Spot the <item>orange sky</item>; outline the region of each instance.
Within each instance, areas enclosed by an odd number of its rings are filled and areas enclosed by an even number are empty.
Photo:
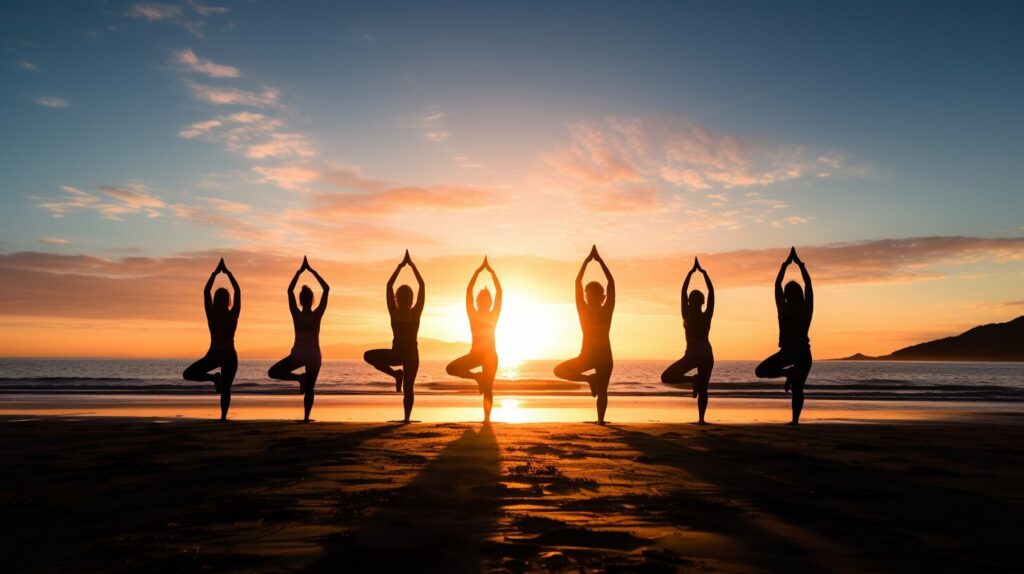
[[[975,324],[1006,320],[1024,312],[1017,288],[1024,273],[1024,239],[927,238],[799,248],[816,284],[816,313],[811,333],[815,354],[825,359],[859,352],[879,355],[904,345],[959,332]],[[220,252],[161,257],[104,258],[31,253],[0,255],[0,346],[5,356],[86,356],[185,357],[202,352],[207,342],[200,291]],[[499,351],[508,358],[566,358],[578,352],[580,334],[573,304],[573,282],[580,261],[524,256],[491,256],[505,288],[506,310],[499,327]],[[683,341],[678,309],[679,286],[693,254],[663,257],[617,257],[614,244],[602,250],[617,280],[619,297],[612,333],[616,356],[622,359],[667,359],[683,353]],[[755,359],[774,350],[776,337],[771,285],[786,248],[699,254],[716,285],[718,304],[711,338],[718,358]],[[222,253],[241,283],[245,296],[237,343],[240,350],[275,349],[286,352],[292,339],[284,290],[301,257],[255,251],[227,251]],[[384,284],[396,261],[347,262],[312,260],[332,286],[332,298],[322,332],[323,343],[374,344],[390,338],[383,296]],[[468,341],[469,333],[463,305],[465,283],[480,260],[475,256],[419,256],[413,251],[427,282],[427,304],[420,336],[449,341]]]

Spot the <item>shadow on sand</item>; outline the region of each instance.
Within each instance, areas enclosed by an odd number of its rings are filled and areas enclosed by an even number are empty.
[[[367,519],[358,531],[327,541],[322,559],[310,569],[315,572],[359,571],[478,572],[483,569],[485,544],[493,533],[499,517],[502,493],[498,446],[491,427],[485,424],[479,431],[469,428],[457,439],[447,445],[437,458],[425,466],[408,485],[393,492],[380,512]]]

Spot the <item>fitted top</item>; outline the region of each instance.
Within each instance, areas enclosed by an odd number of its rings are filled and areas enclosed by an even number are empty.
[[[792,308],[784,304],[780,306],[778,314],[779,334],[778,344],[780,348],[801,348],[809,345],[809,330],[811,318],[803,306]]]
[[[706,311],[696,310],[685,312],[683,319],[686,342],[688,348],[706,345],[709,345],[710,319]]]
[[[312,311],[303,311],[301,310],[293,316],[293,322],[295,334],[294,346],[299,347],[319,347],[319,335],[321,323],[321,317]]]
[[[223,350],[234,350],[234,337],[237,326],[238,318],[231,310],[218,311],[214,310],[207,314],[207,319],[211,342],[210,349]]]

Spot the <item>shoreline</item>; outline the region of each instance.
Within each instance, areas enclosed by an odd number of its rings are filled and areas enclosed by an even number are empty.
[[[0,394],[0,416],[115,417],[161,419],[215,419],[220,416],[217,394],[206,395],[102,394]],[[939,420],[966,421],[981,416],[1001,413],[1024,414],[1024,403],[980,401],[966,402],[907,400],[901,401],[821,399],[809,398],[801,419],[801,423]],[[596,402],[590,396],[570,395],[496,395],[492,419],[496,422],[523,423],[568,423],[594,420]],[[326,394],[316,396],[312,419],[323,422],[375,422],[392,421],[401,417],[401,396],[396,394]],[[696,419],[696,401],[690,397],[675,397],[639,395],[613,396],[608,409],[608,420],[614,423],[690,423]],[[712,423],[745,424],[789,421],[790,415],[789,396],[780,394],[779,399],[712,397],[706,419]],[[429,423],[476,422],[483,416],[480,395],[448,394],[417,395],[413,416],[415,420]],[[301,416],[302,398],[297,392],[290,395],[234,395],[228,420],[292,420]]]

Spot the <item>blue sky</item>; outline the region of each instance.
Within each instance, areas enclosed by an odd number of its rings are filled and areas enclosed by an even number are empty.
[[[216,241],[218,230],[185,222],[143,221],[127,217],[117,226],[80,212],[55,221],[33,198],[55,195],[61,185],[82,187],[142,182],[161,197],[182,201],[196,194],[201,175],[250,170],[252,163],[212,144],[185,140],[177,135],[182,126],[211,117],[213,111],[191,97],[184,78],[198,83],[210,78],[182,72],[173,55],[188,48],[203,59],[238,69],[242,77],[219,83],[248,89],[277,88],[288,125],[316,142],[318,157],[359,168],[375,177],[423,185],[450,182],[518,187],[537,156],[566,140],[566,124],[613,116],[678,118],[725,133],[841,156],[862,175],[791,181],[764,187],[814,220],[788,232],[802,243],[935,234],[1000,235],[1021,226],[1024,137],[1022,42],[1015,29],[1023,10],[1013,3],[852,3],[846,6],[797,3],[395,3],[261,2],[216,5],[162,4],[172,15],[150,19],[132,11],[151,2],[17,2],[3,15],[2,172],[4,249],[38,249],[37,236],[73,236],[95,249],[118,244],[161,253],[195,248],[198,240]],[[287,204],[294,197],[235,181],[225,197],[259,205]],[[768,231],[750,228],[700,240],[711,248],[734,248],[763,240]],[[421,138],[416,124],[433,110],[445,114],[444,151]],[[450,157],[470,152],[490,173],[462,174]],[[55,109],[38,104],[42,97],[60,98],[69,106]]]

